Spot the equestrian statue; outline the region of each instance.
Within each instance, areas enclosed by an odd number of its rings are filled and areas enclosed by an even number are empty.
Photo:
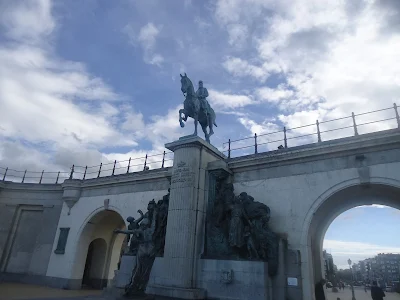
[[[186,74],[182,75],[180,73],[181,79],[181,90],[185,98],[184,103],[184,108],[179,110],[179,121],[182,128],[185,126],[184,121],[186,122],[188,117],[190,117],[194,119],[195,130],[193,135],[197,135],[197,126],[199,122],[205,135],[206,141],[210,143],[210,136],[214,134],[213,127],[218,125],[215,122],[216,116],[214,111],[206,99],[208,97],[208,93],[207,89],[203,86],[203,82],[199,80],[199,87],[196,93],[194,89],[192,82]],[[207,131],[207,127],[209,128],[209,132]]]

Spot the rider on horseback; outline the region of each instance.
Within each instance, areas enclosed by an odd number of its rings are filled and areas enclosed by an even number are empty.
[[[203,82],[201,79],[199,82],[199,87],[196,93],[197,98],[199,99],[201,108],[208,117],[208,103],[206,99],[209,95],[207,90],[204,86],[203,88]]]
[[[184,75],[180,74],[181,80],[181,90],[185,98],[184,103],[184,108],[179,110],[179,118],[180,126],[183,127],[185,126],[183,122],[184,120],[186,122],[187,118],[190,117],[194,119],[195,130],[193,135],[197,135],[197,126],[199,122],[205,135],[206,142],[210,142],[210,136],[214,134],[213,126],[217,126],[216,121],[215,123],[216,116],[214,111],[206,99],[209,95],[207,89],[203,87],[203,82],[199,80],[199,87],[196,93],[193,85],[191,81],[185,73]],[[209,131],[207,130],[209,127]]]

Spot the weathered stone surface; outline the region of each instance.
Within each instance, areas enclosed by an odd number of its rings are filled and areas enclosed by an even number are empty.
[[[61,185],[49,184],[27,184],[4,182],[3,188],[0,192],[0,272],[17,272],[20,274],[32,274],[32,276],[42,276],[46,274],[49,260],[56,232],[56,226],[60,215],[62,200],[61,201],[62,191]]]
[[[166,241],[164,256],[164,274],[160,277],[156,277],[156,284],[150,285],[148,293],[152,293],[165,296],[179,294],[183,297],[185,295],[190,295],[190,297],[199,297],[205,293],[196,287],[196,282],[197,274],[196,263],[201,254],[202,238],[201,238],[204,231],[205,212],[207,205],[206,193],[205,192],[206,174],[205,170],[209,162],[225,157],[221,153],[212,146],[197,137],[192,137],[166,145],[170,150],[174,151],[174,166],[172,170],[170,202],[168,218]]]
[[[245,261],[219,260],[202,259],[201,262],[201,267],[200,286],[207,290],[207,297],[214,299],[275,299],[270,297],[272,290],[271,281],[268,275],[268,263],[263,262]],[[226,280],[228,273],[231,273],[232,280]]]
[[[320,237],[335,215],[358,205],[379,204],[400,208],[399,198],[400,180],[400,131],[394,130],[372,135],[321,143],[305,147],[295,147],[277,152],[240,157],[228,160],[207,142],[191,137],[168,145],[174,152],[191,144],[198,148],[192,158],[189,153],[183,156],[194,169],[195,179],[187,199],[182,198],[174,203],[173,211],[181,211],[182,215],[173,215],[180,220],[186,220],[196,235],[194,239],[186,233],[181,241],[179,233],[171,234],[172,241],[182,244],[194,244],[192,258],[188,249],[176,249],[170,244],[171,257],[156,258],[149,281],[151,285],[176,284],[189,286],[175,289],[193,290],[206,289],[209,294],[221,288],[221,282],[205,285],[202,277],[217,278],[222,271],[215,270],[214,274],[202,275],[200,256],[203,250],[201,239],[205,224],[202,215],[211,209],[212,185],[208,179],[208,166],[211,173],[221,168],[231,176],[235,190],[247,193],[270,208],[271,214],[269,225],[272,231],[288,236],[288,253],[295,252],[298,258],[285,263],[287,275],[298,279],[298,287],[286,287],[287,296],[297,300],[299,294],[305,300],[312,299],[314,281],[319,278],[321,267],[317,259],[321,246]],[[104,238],[109,245],[113,245],[112,234],[106,234],[109,227],[97,225],[97,217],[104,212],[113,212],[124,220],[139,209],[145,210],[149,199],[159,199],[167,193],[172,169],[151,170],[144,174],[132,174],[88,180],[81,183],[81,193],[79,199],[72,208],[69,217],[67,204],[62,206],[62,185],[39,185],[2,182],[0,186],[0,247],[2,272],[10,259],[19,255],[25,263],[30,255],[29,267],[12,266],[26,273],[3,273],[0,277],[34,283],[43,283],[66,288],[80,288],[88,245],[92,236]],[[42,213],[33,212],[35,222],[46,224],[39,228],[33,251],[14,251],[11,240],[16,237],[18,215],[22,206],[39,206]],[[64,227],[71,227],[64,255],[57,255],[53,253],[57,245],[57,232]],[[117,264],[120,250],[113,249],[106,272],[106,279],[111,279]],[[188,271],[190,282],[169,270],[185,262],[194,265]],[[260,288],[256,287],[248,293],[262,294]],[[171,226],[178,228],[184,223],[171,222]],[[36,274],[42,274],[47,267],[46,275],[30,275],[30,269]],[[229,289],[230,284],[226,284],[225,292],[232,292],[234,288]],[[361,164],[356,157],[361,155],[365,157]],[[245,287],[236,290],[238,296]],[[233,279],[241,277],[233,272]],[[107,209],[103,204],[109,198]],[[241,261],[233,261],[228,263],[234,265]],[[175,192],[186,187],[176,187]],[[190,218],[198,218],[193,224]],[[224,272],[234,268],[226,267]],[[89,242],[81,246],[83,240]],[[280,282],[276,286],[285,286]]]

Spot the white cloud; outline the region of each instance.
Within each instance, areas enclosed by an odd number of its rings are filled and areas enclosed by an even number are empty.
[[[248,30],[246,26],[241,24],[231,24],[228,26],[229,40],[229,44],[233,46],[241,47],[245,44],[248,37]]]
[[[373,257],[379,253],[400,253],[400,247],[394,247],[358,242],[353,242],[333,240],[325,239],[323,244],[323,248],[327,250],[327,252],[332,254],[334,262],[339,268],[343,268],[348,267],[347,261],[350,257],[353,263],[357,263],[359,261],[364,259]]]
[[[286,89],[282,86],[277,87],[279,88],[274,89],[268,88],[270,87],[265,87],[261,88],[256,91],[257,96],[262,100],[269,102],[276,103],[280,101],[280,100],[284,100],[290,98],[295,93],[291,90]]]
[[[211,27],[212,25],[208,22],[198,16],[197,15],[194,19],[194,23],[197,25],[200,30],[205,30]]]
[[[141,44],[144,50],[144,58],[145,62],[154,65],[161,66],[164,60],[163,56],[157,53],[154,53],[155,43],[156,45],[156,40],[159,35],[161,27],[157,27],[151,22],[141,28],[139,33],[138,40]]]
[[[56,26],[51,14],[52,4],[50,0],[38,0],[34,1],[16,1],[11,5],[4,2],[0,6],[0,19],[1,25],[7,29],[6,35],[13,39],[26,42],[38,42],[38,40],[50,34]]]
[[[158,145],[154,150],[160,150],[156,135],[146,135],[147,128],[141,113],[136,111],[131,105],[123,104],[129,99],[118,94],[100,78],[90,74],[82,63],[60,59],[48,42],[49,35],[56,34],[57,25],[52,15],[50,2],[44,1],[7,3],[5,10],[0,9],[3,17],[6,12],[15,17],[11,23],[2,23],[7,37],[0,47],[0,117],[1,121],[0,136],[0,167],[9,167],[8,176],[18,175],[20,181],[23,174],[11,170],[28,170],[26,181],[38,182],[41,171],[62,171],[60,181],[70,172],[72,164],[83,166],[94,165],[109,161],[101,151],[108,147],[129,146],[136,147],[139,139],[148,138],[152,143]],[[153,33],[151,28],[142,32],[141,41],[151,48],[153,42],[151,37]],[[42,182],[54,182],[57,174],[53,173],[49,179]],[[150,128],[159,128],[155,120],[148,124]],[[144,151],[137,151],[138,155],[142,155]],[[135,149],[128,153],[133,155]],[[0,21],[5,22],[8,17]]]
[[[141,28],[139,32],[138,39],[138,40],[142,45],[145,50],[153,50],[155,45],[157,36],[159,35],[160,31],[154,24],[150,22]]]
[[[375,204],[371,204],[373,205],[366,205],[354,207],[357,208],[390,208],[390,207],[383,205]]]
[[[147,24],[140,28],[139,33],[137,33],[137,30],[130,24],[124,27],[123,31],[127,34],[132,44],[135,45],[139,43],[143,50],[144,55],[143,58],[147,64],[156,65],[160,67],[164,61],[164,57],[160,54],[156,52],[156,48],[157,38],[159,37],[162,27],[161,25],[159,26],[154,25],[152,22],[147,23]]]
[[[75,134],[85,144],[90,144],[99,146],[105,144],[107,140],[112,139],[117,144],[133,144],[123,138],[111,124],[104,110],[98,110],[93,113],[85,109],[85,105],[81,106],[79,101],[86,100],[106,101],[119,98],[101,79],[93,77],[85,71],[82,65],[56,59],[52,59],[52,54],[35,46],[11,48],[0,47],[0,104],[2,108],[0,112],[3,130],[2,135],[9,137],[17,137],[34,141],[41,142],[49,140],[57,142],[59,145],[70,146],[75,144],[75,139],[70,135]]]
[[[396,49],[400,48],[400,28],[392,17],[396,10],[398,15],[400,7],[393,5],[389,6],[381,5],[381,1],[362,1],[357,6],[340,0],[327,3],[316,0],[310,1],[297,0],[293,1],[246,0],[247,5],[238,0],[219,0],[215,8],[215,16],[224,27],[230,37],[229,26],[238,22],[250,28],[256,21],[263,30],[249,32],[257,44],[258,56],[253,57],[250,63],[247,49],[224,62],[224,68],[236,77],[252,77],[262,82],[273,73],[279,73],[285,84],[285,89],[293,92],[292,96],[273,103],[286,114],[280,120],[291,122],[284,124],[290,127],[291,124],[304,125],[308,123],[304,116],[307,111],[314,112],[311,123],[316,116],[322,121],[351,115],[351,111],[360,113],[390,106],[399,99],[400,89],[400,62]],[[394,116],[393,109],[377,114],[357,117],[357,123],[364,123],[369,120],[379,120]],[[396,127],[395,122],[385,122],[364,126],[359,129],[360,133]],[[343,133],[334,132],[325,134],[325,139],[351,134],[351,129]],[[325,124],[325,130],[330,130],[334,126],[349,125],[342,122]],[[264,92],[270,93],[269,88],[264,88]]]
[[[247,95],[241,95],[229,93],[221,92],[211,89],[209,91],[209,96],[208,100],[213,108],[218,110],[219,109],[232,109],[246,106],[252,104],[256,103],[255,102],[252,97],[253,96]]]
[[[259,123],[247,117],[239,117],[238,120],[249,132],[249,135],[254,136],[255,132],[257,135],[257,139],[258,151],[260,152],[276,150],[279,146],[284,145],[284,139],[283,128],[281,128],[275,123],[267,119],[263,122]],[[233,148],[238,148],[248,146],[253,149],[254,147],[254,140],[255,139],[251,138],[238,143],[235,143]]]
[[[253,133],[257,133],[259,135],[266,134],[278,131],[279,130],[278,126],[274,123],[269,122],[265,121],[261,124],[259,124],[253,120],[249,119],[250,118],[241,117],[240,119],[239,117],[239,122],[246,127],[249,131]]]
[[[170,26],[167,13],[154,15],[155,3],[143,4],[140,10],[145,16],[145,23],[139,18],[124,28],[126,36],[143,54],[144,61],[151,65],[163,66],[163,76],[169,71],[166,49],[171,46],[168,42],[163,45],[165,36],[171,35],[172,44],[178,47],[179,62],[174,62],[174,72],[197,68],[196,72],[209,71],[216,61],[221,62],[227,76],[223,81],[232,83],[228,91],[210,89],[209,100],[218,113],[235,115],[237,119],[250,134],[268,132],[283,126],[292,127],[314,124],[287,134],[307,134],[316,131],[315,120],[320,120],[322,132],[336,127],[351,126],[351,117],[337,122],[321,123],[324,121],[387,106],[398,100],[400,89],[400,65],[397,50],[400,46],[399,24],[395,17],[398,6],[387,7],[378,1],[358,1],[359,5],[344,1],[331,1],[325,4],[318,0],[220,0],[211,5],[214,9],[214,20],[227,34],[222,39],[209,18],[199,12],[192,16],[196,26],[210,34],[198,44],[198,30],[190,33],[190,26]],[[57,37],[57,31],[62,25],[52,15],[51,1],[7,2],[0,5],[0,22],[5,38],[0,47],[0,116],[2,121],[0,132],[3,139],[18,148],[30,142],[24,153],[47,144],[45,149],[55,155],[65,148],[75,148],[80,156],[88,149],[95,161],[103,159],[100,148],[122,145],[134,147],[142,139],[148,139],[154,148],[160,149],[163,143],[193,130],[192,119],[183,133],[179,127],[177,111],[171,110],[159,117],[146,117],[133,107],[124,108],[120,103],[130,100],[120,95],[104,80],[90,73],[83,63],[65,60],[56,55],[53,43]],[[257,119],[252,113],[251,108],[267,111],[272,106],[278,109],[279,121]],[[393,109],[375,114],[355,117],[358,124],[374,119],[382,119],[394,116]],[[360,126],[359,132],[389,128],[396,123],[391,122]],[[322,133],[322,140],[343,136],[343,131]],[[193,9],[193,1],[187,1],[180,7],[188,12]],[[220,76],[219,64],[209,76]],[[299,142],[294,139],[289,141],[289,147]],[[344,134],[352,135],[351,127]],[[148,23],[150,13],[154,21]],[[136,151],[125,151],[130,155]],[[243,92],[243,85],[249,90]]]
[[[179,109],[183,108],[183,105],[180,105],[175,108],[168,110],[167,115],[155,115],[151,117],[152,121],[147,125],[146,130],[146,138],[151,141],[153,145],[153,149],[163,149],[166,142],[167,143],[173,141],[186,134],[191,134],[194,130],[193,121],[190,117],[185,124],[185,129],[181,129],[179,123],[179,115],[178,113]],[[198,128],[200,135],[201,129],[200,124]]]
[[[267,69],[253,65],[246,61],[240,58],[234,57],[227,57],[223,63],[223,67],[230,73],[235,76],[240,77],[245,77],[249,76],[254,78],[262,82],[264,82],[269,76]]]
[[[237,23],[240,21],[248,23],[251,22],[257,22],[257,17],[261,15],[263,12],[259,7],[266,7],[270,5],[274,1],[270,0],[218,0],[215,5],[215,17],[218,22],[224,25],[228,24]]]

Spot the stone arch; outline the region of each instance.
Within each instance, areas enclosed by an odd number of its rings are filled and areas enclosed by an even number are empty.
[[[88,222],[98,214],[101,212],[106,211],[112,211],[120,215],[123,220],[123,215],[122,211],[117,207],[109,205],[108,209],[106,209],[102,206],[95,209],[85,218],[80,227],[78,231],[76,236],[75,243],[78,242],[83,230]]]
[[[114,235],[113,230],[117,228],[121,229],[126,227],[124,220],[121,215],[113,208],[106,210],[103,207],[95,210],[87,217],[78,231],[75,242],[76,247],[71,277],[77,282],[76,286],[80,287],[82,283],[86,261],[88,258],[88,251],[91,243],[98,241],[93,245],[101,248],[99,240],[104,240],[106,251],[97,250],[96,256],[97,261],[103,261],[102,266],[97,266],[94,271],[95,276],[100,278],[94,278],[95,286],[97,288],[101,288],[107,286],[112,279],[118,263],[124,238],[124,235]],[[97,284],[101,281],[101,285]]]
[[[342,213],[352,208],[362,205],[380,204],[400,209],[400,182],[389,178],[377,177],[373,177],[368,185],[360,184],[359,178],[355,178],[344,181],[332,187],[317,198],[311,206],[304,220],[302,234],[301,243],[303,290],[303,299],[315,299],[314,292],[314,287],[316,282],[323,277],[322,249],[323,245],[323,240],[326,232],[333,220]]]

